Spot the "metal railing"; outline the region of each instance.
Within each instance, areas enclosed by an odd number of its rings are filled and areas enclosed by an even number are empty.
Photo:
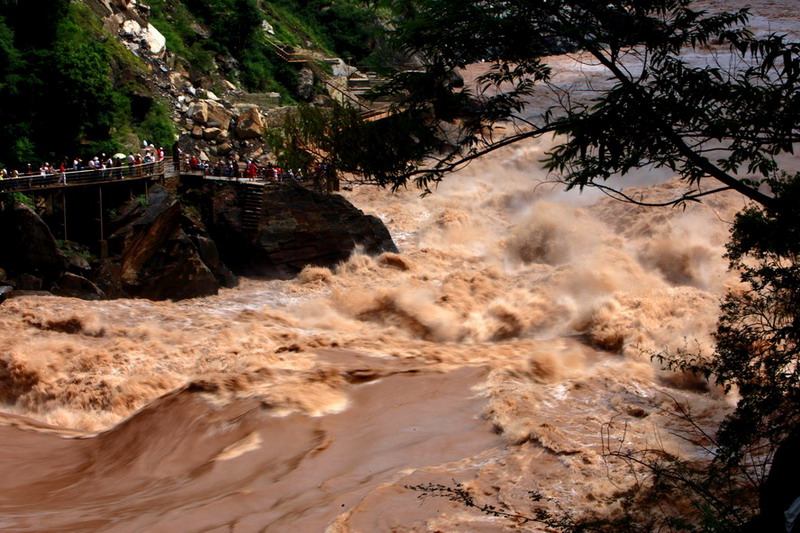
[[[0,179],[0,193],[11,192],[20,192],[41,189],[46,189],[100,183],[107,183],[129,179],[143,179],[164,176],[167,161],[154,162],[131,165],[125,164],[104,169],[89,169],[77,171],[54,172],[43,175],[38,173]]]

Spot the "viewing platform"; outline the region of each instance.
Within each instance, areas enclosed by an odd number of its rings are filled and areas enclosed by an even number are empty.
[[[96,185],[108,183],[116,183],[124,181],[147,181],[162,182],[168,174],[174,174],[172,162],[163,161],[133,165],[126,165],[104,169],[92,169],[76,171],[56,172],[43,175],[38,173],[0,179],[0,193],[23,192],[40,192],[45,190],[62,189],[90,185]]]

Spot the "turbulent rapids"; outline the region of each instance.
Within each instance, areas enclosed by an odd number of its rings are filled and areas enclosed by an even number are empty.
[[[295,281],[247,281],[214,297],[177,303],[127,300],[93,302],[41,296],[12,299],[0,306],[0,398],[3,402],[0,498],[0,527],[6,531],[67,530],[144,531],[504,531],[519,527],[445,500],[419,500],[405,485],[463,482],[487,503],[504,505],[522,514],[532,512],[529,491],[535,490],[573,510],[591,509],[627,482],[627,466],[604,457],[609,445],[628,448],[658,445],[684,456],[701,453],[674,436],[682,422],[671,415],[676,401],[690,406],[697,420],[711,425],[728,410],[731,401],[693,379],[662,370],[651,355],[683,348],[708,353],[720,293],[737,283],[722,258],[729,220],[744,203],[738,196],[717,196],[687,210],[639,208],[598,197],[564,194],[546,183],[536,164],[544,147],[534,142],[493,156],[448,179],[432,197],[420,198],[414,189],[393,194],[363,187],[348,194],[351,202],[384,220],[402,252],[373,258],[356,254],[335,269],[307,268]],[[651,199],[671,197],[682,184],[670,181],[635,190]]]

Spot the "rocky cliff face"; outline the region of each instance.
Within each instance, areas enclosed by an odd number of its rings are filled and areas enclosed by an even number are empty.
[[[15,286],[26,289],[40,289],[56,282],[67,267],[67,258],[62,254],[50,229],[31,208],[21,203],[14,203],[0,212],[0,268],[4,269],[9,280],[15,281]],[[38,287],[30,284],[32,278],[38,279]]]
[[[357,246],[370,254],[378,254],[389,251],[398,252],[385,225],[376,217],[364,214],[341,196],[319,194],[292,183],[270,186],[264,193],[258,220],[248,223],[245,214],[249,194],[259,194],[252,186],[244,183],[209,183],[204,186],[202,197],[206,200],[203,208],[205,224],[210,234],[218,244],[223,260],[237,273],[250,276],[286,278],[293,277],[308,265],[332,266],[348,258]]]
[[[111,295],[143,297],[155,300],[170,299],[174,300],[216,294],[221,286],[232,287],[237,283],[236,278],[219,260],[215,245],[194,222],[183,214],[178,199],[163,188],[157,187],[147,196],[147,206],[131,205],[123,215],[125,220],[131,220],[115,231],[109,240],[109,246],[116,258],[102,269],[103,274],[98,276],[98,283]]]
[[[194,197],[203,215],[202,223],[187,216],[176,196],[162,187],[152,188],[144,206],[135,200],[128,202],[113,223],[112,234],[108,240],[110,258],[87,263],[64,255],[46,224],[31,208],[18,203],[0,210],[0,286],[8,285],[18,290],[47,290],[60,295],[90,299],[136,297],[158,300],[176,300],[216,294],[221,287],[234,287],[239,281],[229,268],[241,275],[275,278],[292,278],[308,265],[332,266],[347,259],[356,248],[375,255],[397,249],[383,223],[376,217],[364,214],[341,196],[315,193],[292,182],[266,187],[261,184],[207,181],[198,189],[183,191],[190,198]]]

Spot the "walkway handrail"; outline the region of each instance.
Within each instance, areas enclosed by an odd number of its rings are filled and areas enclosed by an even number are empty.
[[[162,161],[130,165],[125,164],[104,169],[89,169],[77,171],[67,171],[62,174],[58,169],[43,176],[39,173],[22,175],[18,177],[11,177],[4,179],[0,179],[0,193],[29,191],[44,188],[55,188],[89,184],[113,182],[126,179],[135,179],[150,178],[164,175],[166,161]]]

